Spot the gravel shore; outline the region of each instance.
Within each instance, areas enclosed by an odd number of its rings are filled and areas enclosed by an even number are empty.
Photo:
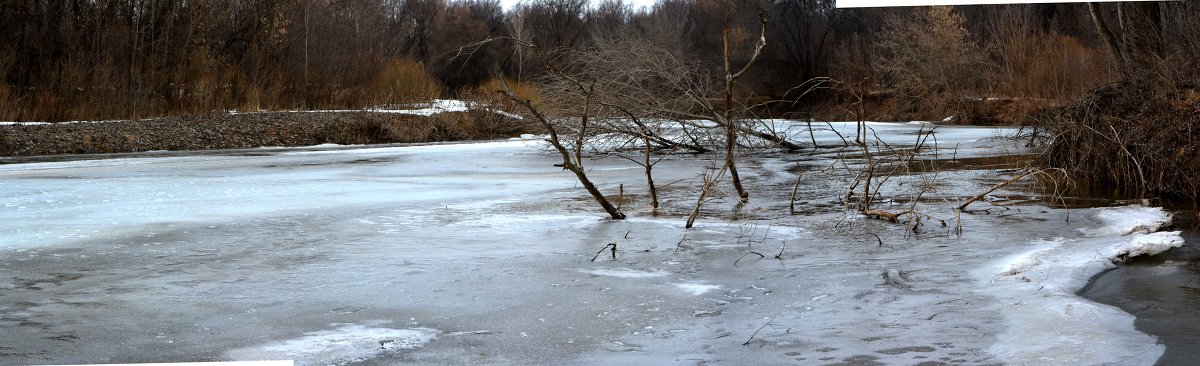
[[[248,148],[268,146],[308,146],[328,143],[343,144],[365,144],[442,141],[501,137],[510,132],[496,129],[497,123],[480,126],[479,119],[494,120],[496,116],[469,112],[445,113],[430,117],[426,116],[367,112],[260,112],[237,114],[224,113],[139,120],[0,125],[0,156],[27,156],[69,154],[114,153],[168,150],[194,150]]]

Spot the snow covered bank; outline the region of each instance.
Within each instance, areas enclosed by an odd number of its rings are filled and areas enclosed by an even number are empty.
[[[228,111],[229,115],[234,115],[251,113],[339,113],[362,112],[393,114],[401,114],[427,116],[450,112],[465,112],[469,110],[468,102],[459,100],[434,99],[432,102],[413,105],[414,108],[384,108],[380,107],[376,108],[356,109],[322,110],[300,110],[282,111],[244,112],[233,110]]]
[[[998,337],[998,342],[988,350],[1010,364],[1153,364],[1165,350],[1154,338],[1134,329],[1134,316],[1114,307],[1083,300],[1076,295],[1091,277],[1130,257],[1157,254],[1185,243],[1179,232],[1153,232],[1170,223],[1170,215],[1160,208],[1126,207],[1093,209],[1083,212],[1100,222],[1099,226],[1080,229],[1082,236],[1066,238],[1062,237],[1035,243],[1033,249],[993,263],[974,273],[980,280],[979,290],[998,299],[995,306],[1005,317],[1007,328]]]

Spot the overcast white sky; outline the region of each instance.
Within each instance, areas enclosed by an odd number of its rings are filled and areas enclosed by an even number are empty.
[[[891,0],[887,1],[873,0],[837,0],[837,7],[875,7],[898,6],[916,6],[939,5],[978,5],[1001,4],[1042,3],[1092,2],[1110,2],[1119,0],[1023,0],[1019,1],[1005,0]],[[1148,0],[1132,0],[1135,1],[1150,1]]]

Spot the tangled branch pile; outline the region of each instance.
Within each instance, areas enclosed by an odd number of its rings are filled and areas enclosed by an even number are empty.
[[[1200,199],[1200,173],[1200,119],[1200,77],[1141,78],[1100,87],[1064,110],[1048,125],[1053,140],[1042,158],[1049,166],[1066,169],[1077,178],[1115,184],[1120,187],[1144,194],[1162,194],[1195,200]]]

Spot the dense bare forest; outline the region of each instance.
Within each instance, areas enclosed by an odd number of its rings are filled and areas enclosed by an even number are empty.
[[[530,0],[506,10],[498,0],[313,0],[281,1],[204,0],[183,2],[154,0],[62,1],[29,0],[0,2],[0,121],[53,121],[144,118],[242,111],[375,107],[426,101],[439,97],[507,103],[497,92],[505,86],[540,107],[556,105],[565,113],[601,94],[631,98],[630,85],[644,96],[692,95],[690,110],[673,109],[668,98],[642,117],[662,116],[664,110],[710,116],[718,124],[736,104],[742,116],[829,120],[934,120],[970,124],[1016,124],[1040,126],[1052,143],[1045,164],[1066,168],[1081,177],[1113,181],[1138,190],[1196,197],[1200,180],[1176,173],[1170,167],[1200,167],[1193,129],[1199,102],[1194,61],[1200,53],[1200,10],[1189,1],[1170,2],[838,9],[831,0],[726,1],[708,0],[664,0],[639,9],[619,0]],[[561,81],[583,81],[620,80],[607,91],[571,95]],[[486,128],[470,125],[480,138],[522,127]],[[79,151],[138,151],[136,146]],[[14,134],[9,144],[38,142]],[[632,111],[611,108],[603,113],[622,115]],[[340,142],[346,139],[318,137],[314,141]],[[670,79],[691,84],[670,87]],[[33,153],[27,146],[9,150]]]
[[[1085,5],[966,6],[951,8],[837,9],[831,0],[740,1],[733,4],[712,0],[664,0],[649,8],[635,8],[618,0],[607,0],[591,6],[587,0],[533,0],[505,10],[497,0],[317,0],[275,1],[207,0],[182,2],[154,0],[58,1],[29,0],[0,3],[0,119],[49,121],[141,117],[200,113],[229,109],[257,110],[361,107],[426,100],[436,96],[459,96],[499,76],[518,81],[534,80],[545,73],[542,60],[515,46],[511,39],[528,40],[541,49],[586,50],[613,39],[639,39],[690,63],[713,69],[719,66],[723,20],[731,21],[731,47],[744,49],[755,45],[759,8],[769,15],[766,50],[739,85],[739,96],[774,100],[802,81],[825,75],[841,82],[841,88],[816,94],[804,107],[791,106],[779,112],[809,112],[825,118],[837,118],[839,102],[861,96],[876,104],[879,118],[900,119],[960,115],[972,122],[1020,122],[1029,110],[1068,101],[1117,76],[1117,65],[1105,58],[1104,44]],[[1188,2],[1162,4],[1164,30],[1184,32],[1196,21]],[[462,55],[459,46],[491,37],[508,37]],[[1099,14],[1117,24],[1117,7],[1107,6]]]

